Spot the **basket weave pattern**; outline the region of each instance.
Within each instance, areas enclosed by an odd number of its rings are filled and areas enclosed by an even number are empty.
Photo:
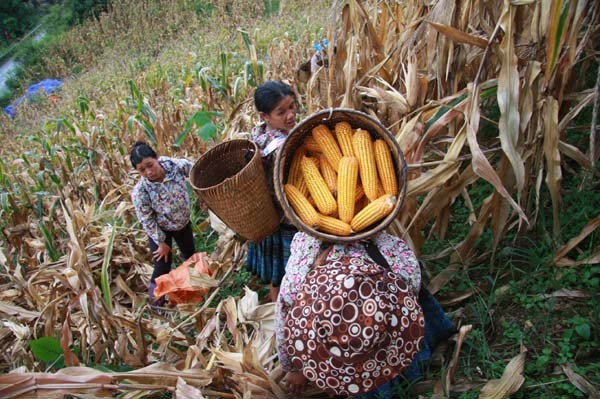
[[[280,218],[274,206],[272,197],[269,190],[260,153],[255,143],[248,140],[229,140],[214,147],[203,155],[194,165],[190,173],[190,181],[195,192],[200,199],[207,204],[208,208],[233,230],[245,238],[257,242],[273,233],[279,228]]]
[[[275,193],[288,219],[300,230],[325,241],[344,243],[367,239],[388,226],[396,217],[404,202],[406,190],[407,166],[401,150],[397,142],[389,130],[378,121],[366,114],[357,110],[340,108],[332,108],[315,113],[306,118],[293,128],[286,141],[280,150],[275,161],[274,176]],[[325,124],[333,131],[336,123],[347,121],[354,129],[361,128],[371,133],[372,138],[382,138],[387,144],[391,153],[399,186],[399,192],[396,203],[391,213],[383,219],[369,228],[351,236],[343,237],[322,232],[305,225],[294,212],[285,195],[283,188],[288,175],[294,153],[302,144],[306,136],[311,134],[313,128],[320,124]]]

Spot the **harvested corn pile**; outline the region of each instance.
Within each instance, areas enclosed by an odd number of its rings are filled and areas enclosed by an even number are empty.
[[[354,129],[346,120],[333,124],[333,131],[325,124],[319,124],[312,129],[310,134],[304,137],[302,143],[294,153],[284,189],[287,200],[302,223],[311,228],[337,236],[346,237],[366,230],[389,215],[393,210],[398,200],[398,162],[394,160],[388,144],[376,133],[360,128]]]

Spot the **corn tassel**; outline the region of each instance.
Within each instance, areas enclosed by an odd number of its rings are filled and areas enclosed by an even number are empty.
[[[370,135],[367,131],[361,129],[357,129],[353,137],[353,147],[355,155],[358,159],[360,176],[363,188],[367,197],[372,201],[378,198],[377,181],[377,174],[374,154],[373,149],[373,144]]]
[[[320,171],[330,191],[335,198],[337,196],[338,186],[338,177],[336,172],[329,163],[324,155],[319,156]]]
[[[337,211],[337,203],[335,199],[327,186],[314,161],[307,157],[303,157],[302,163],[301,163],[303,175],[309,190],[310,194],[314,200],[318,209],[322,214],[331,215]]]
[[[335,126],[334,131],[343,156],[347,156],[349,157],[354,156],[354,152],[352,144],[352,139],[354,131],[349,123],[344,121],[345,122],[338,122]]]
[[[336,218],[324,215],[319,215],[320,219],[319,225],[317,229],[324,232],[339,236],[348,236],[353,233],[350,225]]]
[[[387,194],[372,202],[354,216],[350,224],[353,231],[358,232],[366,228],[390,214],[394,207],[396,202],[396,196],[388,195]]]
[[[294,186],[290,184],[286,184],[284,187],[284,191],[290,204],[302,222],[308,226],[314,228],[318,227],[320,220],[320,218],[317,212],[302,193]]]
[[[354,215],[357,190],[358,170],[358,160],[354,157],[342,157],[340,164],[338,178],[338,205],[339,219],[346,223],[350,223]]]
[[[338,167],[342,154],[340,149],[333,135],[327,126],[322,124],[313,128],[312,132],[313,136],[321,149],[321,151],[326,157],[330,164],[337,173]]]
[[[379,139],[374,142],[374,150],[376,163],[380,181],[382,183],[385,194],[396,195],[398,194],[398,185],[394,166],[389,148],[386,142],[381,139]]]

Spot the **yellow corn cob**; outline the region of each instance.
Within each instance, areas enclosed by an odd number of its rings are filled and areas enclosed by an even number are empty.
[[[319,214],[320,220],[319,225],[317,229],[321,231],[339,236],[349,236],[352,232],[350,225],[336,218],[324,215]]]
[[[390,151],[386,141],[379,139],[374,141],[374,151],[375,157],[379,178],[382,184],[385,194],[397,195],[398,191],[398,187],[396,175]]]
[[[303,147],[299,147],[296,151],[293,158],[291,163],[290,168],[288,175],[287,183],[292,184],[301,191],[304,196],[308,196],[308,189],[304,180],[301,168],[301,163],[302,157],[304,157],[306,153],[306,149]]]
[[[356,200],[355,207],[355,211],[354,209],[355,214],[357,214],[365,208],[370,202],[367,197],[363,195],[361,198]]]
[[[295,151],[290,167],[288,175],[287,183],[291,184],[296,186],[298,179],[302,176],[301,163],[302,157],[306,155],[306,150],[304,147],[300,147]]]
[[[386,194],[372,202],[354,216],[350,224],[353,231],[358,232],[366,228],[376,222],[382,219],[389,214],[390,214],[393,209],[396,202],[396,197],[391,195]]]
[[[336,172],[329,163],[324,155],[319,156],[320,171],[330,191],[335,198],[337,195],[337,183],[338,177]]]
[[[302,221],[305,224],[310,227],[315,228],[319,225],[320,217],[314,208],[300,191],[294,186],[290,184],[284,184],[284,191],[289,202],[295,212]]]
[[[377,198],[381,197],[382,195],[386,194],[382,184],[379,178],[377,181]]]
[[[314,138],[318,144],[321,149],[321,152],[324,154],[331,165],[336,172],[338,171],[338,165],[342,155],[341,151],[333,135],[327,126],[321,124],[312,129],[312,133]]]
[[[329,190],[315,163],[308,157],[303,157],[301,164],[303,174],[311,196],[315,201],[317,208],[322,214],[331,215],[337,211],[337,204],[335,199]]]
[[[358,160],[361,180],[363,188],[367,197],[372,201],[378,198],[377,185],[377,174],[375,160],[373,150],[373,144],[370,135],[367,131],[361,129],[357,129],[353,137],[353,145],[354,153]]]
[[[354,157],[342,157],[339,164],[338,185],[338,205],[339,219],[346,223],[350,223],[354,215],[355,199],[357,192],[358,168],[358,160]]]
[[[343,156],[354,156],[354,152],[352,144],[352,138],[354,131],[349,123],[344,121],[345,122],[339,122],[335,125],[335,129],[334,129],[337,140]]]
[[[307,136],[304,140],[303,146],[310,152],[313,153],[320,153],[322,152],[320,147],[313,136]]]
[[[355,202],[357,202],[363,198],[364,196],[364,191],[362,187],[363,186],[358,183],[357,184],[355,192]]]
[[[307,157],[310,161],[311,162],[314,164],[317,169],[319,169],[320,165],[319,160],[317,158],[313,157],[308,157],[307,155]]]

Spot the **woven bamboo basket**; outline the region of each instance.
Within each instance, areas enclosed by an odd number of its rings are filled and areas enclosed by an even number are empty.
[[[406,194],[407,170],[406,162],[398,143],[390,131],[374,118],[360,111],[342,108],[332,108],[312,114],[303,120],[291,130],[289,135],[276,157],[274,168],[274,185],[277,198],[287,217],[299,230],[328,242],[347,243],[367,239],[388,226],[397,216],[404,202]],[[335,124],[346,120],[354,128],[360,128],[370,132],[372,138],[380,138],[386,141],[391,153],[399,186],[399,193],[394,207],[391,213],[383,219],[364,230],[349,236],[338,236],[319,231],[304,224],[295,213],[288,201],[283,190],[289,171],[294,153],[302,144],[306,136],[311,134],[313,128],[320,124],[326,124],[333,132]]]
[[[256,242],[275,232],[279,227],[280,217],[274,205],[267,182],[259,150],[254,142],[247,140],[229,140],[214,147],[201,156],[194,165],[190,173],[190,182],[195,192],[200,199],[207,204],[208,208],[235,232],[247,239]]]

